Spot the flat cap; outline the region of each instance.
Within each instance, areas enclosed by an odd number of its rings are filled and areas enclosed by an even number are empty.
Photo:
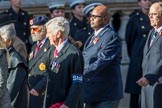
[[[13,23],[17,22],[15,21],[17,20],[13,20],[10,16],[10,15],[3,13],[4,14],[0,14],[0,27],[1,27],[8,24]]]
[[[97,6],[102,5],[104,5],[102,3],[92,3],[88,5],[83,8],[83,12],[84,16],[89,16],[91,11]]]
[[[47,16],[38,16],[34,17],[34,18],[30,20],[30,24],[31,26],[36,25],[40,26],[38,25],[43,25],[49,20]]]

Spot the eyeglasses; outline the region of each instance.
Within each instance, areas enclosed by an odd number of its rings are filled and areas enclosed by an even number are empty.
[[[38,27],[31,27],[30,30],[31,31],[35,32],[39,32],[41,29]]]
[[[104,16],[94,15],[91,14],[90,17],[91,18],[97,19],[98,18],[102,18]]]

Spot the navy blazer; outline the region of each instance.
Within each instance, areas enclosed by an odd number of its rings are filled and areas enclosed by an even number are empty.
[[[84,62],[85,63],[84,70],[84,101],[87,102],[98,102],[105,101],[120,100],[123,96],[123,86],[122,81],[120,68],[121,54],[121,45],[120,40],[118,36],[112,28],[108,25],[104,27],[104,28],[98,35],[95,39],[91,40],[93,37],[93,35],[86,41],[83,52]]]

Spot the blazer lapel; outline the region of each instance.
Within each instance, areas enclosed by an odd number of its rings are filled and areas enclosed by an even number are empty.
[[[148,53],[155,44],[160,37],[161,36],[157,35],[153,42],[151,46],[150,45],[150,41],[155,30],[152,30],[149,36],[149,39],[147,41],[147,47],[148,45],[146,55]]]
[[[108,24],[105,28],[104,26],[104,29],[101,31],[100,32],[94,39],[92,39],[94,35],[94,32],[87,42],[89,43],[86,43],[85,49],[93,46],[94,44],[94,42],[93,42],[95,38],[98,38],[99,41],[100,39],[103,35],[110,27]],[[91,42],[91,43],[90,44],[90,42]],[[96,44],[97,44],[97,43],[96,42]]]
[[[62,57],[66,52],[70,45],[69,39],[66,44],[61,50],[58,54],[58,58],[57,56],[56,61],[57,62],[59,63]]]
[[[33,57],[30,61],[30,67],[31,67],[42,57],[49,48],[50,47],[49,42],[47,39],[45,42],[38,52],[38,53],[34,59]]]

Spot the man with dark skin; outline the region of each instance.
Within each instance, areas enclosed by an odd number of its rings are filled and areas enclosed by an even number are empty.
[[[84,68],[83,77],[84,81],[83,85],[84,89],[84,96],[85,108],[117,108],[121,98],[123,97],[123,86],[122,82],[120,69],[121,53],[121,45],[119,37],[112,27],[110,27],[109,22],[110,15],[109,11],[107,7],[103,5],[94,8],[91,14],[90,19],[90,24],[93,29],[94,29],[94,33],[92,35],[86,42],[84,46],[83,53],[84,61]]]

